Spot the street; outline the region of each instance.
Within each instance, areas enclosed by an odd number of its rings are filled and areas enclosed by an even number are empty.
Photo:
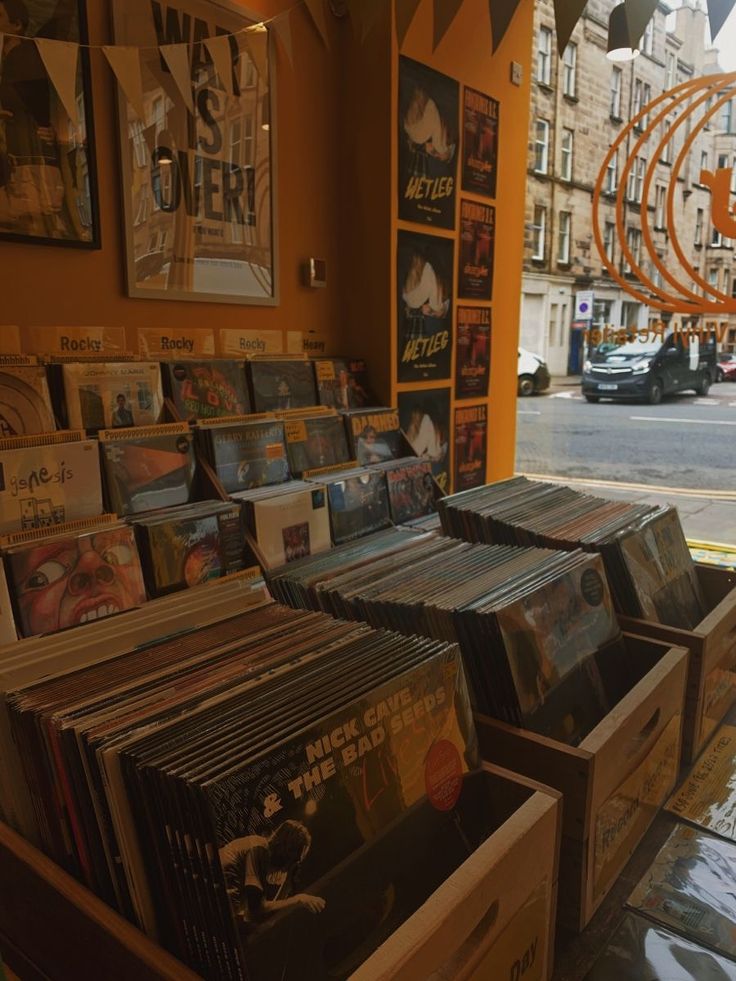
[[[713,385],[706,399],[687,393],[667,398],[659,405],[602,401],[598,404],[587,404],[577,387],[556,388],[544,395],[518,400],[517,443],[517,468],[519,472],[556,475],[700,490],[705,496],[710,491],[736,491],[736,383]]]

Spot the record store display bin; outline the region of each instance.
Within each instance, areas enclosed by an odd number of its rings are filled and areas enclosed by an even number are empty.
[[[625,633],[627,663],[616,667],[627,676],[626,692],[613,709],[576,748],[484,716],[476,716],[481,752],[484,758],[550,785],[563,793],[563,826],[561,850],[558,924],[576,932],[586,926],[614,883],[678,779],[688,655],[687,649]]]
[[[352,976],[357,981],[424,981],[441,968],[443,979],[461,978],[465,981],[516,976],[513,971],[534,968],[533,978],[550,979],[552,971],[558,861],[561,830],[561,802],[559,793],[487,763],[478,777],[495,810],[498,828]],[[0,891],[0,949],[9,966],[27,981],[81,981],[86,978],[110,981],[194,981],[198,976],[155,944],[55,864],[5,825],[0,824],[0,881],[14,885]],[[53,922],[53,930],[42,927]]]
[[[623,629],[669,643],[686,647],[690,652],[690,657],[683,729],[683,763],[691,763],[698,757],[712,734],[736,700],[736,573],[719,567],[698,565],[696,571],[708,611],[706,617],[692,630],[677,629],[663,624],[620,616]]]

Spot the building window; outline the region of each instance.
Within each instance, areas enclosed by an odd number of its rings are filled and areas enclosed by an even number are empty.
[[[564,127],[562,131],[561,144],[560,175],[562,180],[568,181],[572,181],[573,177],[573,158],[574,132]]]
[[[671,52],[667,52],[666,58],[665,89],[671,89],[677,84],[677,62],[676,55]]]
[[[728,100],[721,108],[720,124],[719,128],[729,134],[733,132],[733,122],[732,101]]]
[[[667,139],[662,148],[660,159],[662,163],[671,164],[673,159],[673,142],[670,131],[671,129],[671,122],[667,119],[663,124],[662,137]]]
[[[654,42],[654,22],[651,18],[644,31],[641,49],[642,53],[651,56],[653,52]]]
[[[702,246],[703,240],[704,214],[704,209],[698,208],[696,215],[696,220],[694,232],[694,245],[698,246]]]
[[[143,124],[137,117],[130,125],[129,130],[132,137],[135,163],[138,168],[142,168],[146,166],[148,162],[148,150],[144,134]]]
[[[563,68],[562,72],[563,88],[563,95],[570,97],[575,97],[576,93],[577,48],[576,44],[571,42],[566,47],[563,54]]]
[[[617,120],[621,118],[622,75],[622,69],[616,67],[612,68],[610,95],[610,115]]]
[[[638,156],[632,164],[628,177],[627,192],[628,200],[634,203],[641,203],[643,184],[646,168],[646,159]]]
[[[711,246],[716,247],[720,247],[723,243],[721,232],[714,226],[713,226],[711,234],[711,238],[710,242]]]
[[[632,111],[632,118],[637,116],[640,112],[643,106],[643,84],[641,79],[635,79],[634,82]]]
[[[538,119],[536,123],[535,151],[534,160],[534,172],[544,174],[548,173],[549,148],[549,135],[550,125],[548,120]]]
[[[655,195],[655,217],[654,224],[656,229],[664,229],[666,226],[665,206],[666,202],[666,188],[662,185],[657,185]]]
[[[651,101],[652,96],[651,91],[651,84],[645,83],[642,87],[642,108],[648,106]],[[647,112],[640,123],[642,128],[647,128],[649,124],[649,115]]]
[[[709,166],[708,151],[701,151],[701,171],[706,170],[704,171],[709,171]]]
[[[639,268],[641,264],[641,248],[642,238],[640,228],[629,227],[627,231],[627,245],[633,259],[634,264]],[[625,273],[630,274],[632,271],[632,267],[628,259],[625,264]]]
[[[618,149],[609,160],[606,170],[605,183],[604,187],[606,192],[613,194],[616,192],[618,184]]]
[[[615,260],[615,222],[606,221],[604,227],[603,244],[605,257],[613,264]]]
[[[557,260],[559,264],[568,264],[570,260],[571,230],[571,212],[560,211],[559,218],[558,251]]]
[[[165,115],[165,106],[163,97],[158,97],[153,100],[152,109],[152,121],[155,128],[155,135],[157,138],[165,127],[166,116]]]
[[[550,85],[551,81],[552,37],[552,29],[542,26],[539,31],[537,53],[537,82],[546,85]]]
[[[729,167],[728,156],[727,154],[719,154],[717,158],[717,169],[726,169]]]
[[[252,88],[256,85],[257,79],[254,62],[251,58],[243,53],[241,53],[241,77],[240,82],[241,88]]]
[[[714,267],[709,270],[708,275],[708,285],[716,289],[717,289],[718,285],[718,268]]]
[[[533,238],[533,249],[532,258],[536,260],[544,260],[545,256],[546,216],[546,208],[535,204],[534,211]]]

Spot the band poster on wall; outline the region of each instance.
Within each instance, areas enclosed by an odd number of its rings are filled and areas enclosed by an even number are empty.
[[[455,408],[454,460],[454,478],[453,489],[455,493],[475,487],[484,485],[486,477],[487,442],[487,406],[483,404]]]
[[[464,191],[480,194],[495,198],[496,194],[498,144],[499,102],[471,88],[465,87],[463,91],[463,134],[462,187]]]
[[[133,106],[118,86],[129,296],[274,305],[277,297],[275,250],[272,210],[269,31],[242,31],[253,23],[230,0],[113,0],[114,43],[139,47],[142,82],[142,95]],[[177,45],[173,50],[156,46]],[[126,87],[129,96],[136,86]]]
[[[397,244],[398,352],[398,382],[450,379],[452,340],[452,314],[454,243],[453,239],[399,230]]]
[[[460,238],[458,284],[458,296],[463,299],[476,299],[491,300],[492,293],[495,223],[495,211],[494,206],[463,199],[460,204]]]
[[[450,412],[450,388],[399,392],[398,397],[399,420],[401,428],[416,455],[431,462],[433,476],[441,488],[446,493],[450,491],[449,452]]]
[[[459,86],[456,81],[402,55],[399,60],[399,110],[398,114],[399,178],[399,218],[447,229],[455,228],[455,209],[459,136]]]
[[[0,3],[0,237],[18,241],[100,248],[88,51],[81,48],[68,85],[60,84],[55,42],[87,43],[84,3],[73,0],[15,0],[11,3]]]
[[[458,306],[456,313],[456,352],[455,399],[483,398],[488,397],[491,356],[491,309],[487,307]]]

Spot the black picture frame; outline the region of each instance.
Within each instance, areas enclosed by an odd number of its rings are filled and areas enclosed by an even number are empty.
[[[84,137],[79,145],[54,139],[54,150],[64,186],[63,199],[59,211],[75,209],[80,221],[67,217],[67,227],[72,232],[81,225],[88,230],[88,235],[68,236],[13,230],[4,219],[0,204],[0,241],[94,250],[101,249],[100,213],[98,189],[96,148],[89,48],[79,48],[77,92],[81,91],[83,101],[80,119]],[[76,36],[71,23],[64,24],[63,3],[50,0],[24,0],[30,15],[29,26],[34,24],[34,16],[45,17],[38,29],[28,34],[29,40],[19,42],[26,46],[29,58],[38,59],[38,66],[44,67],[31,38],[40,37],[86,45],[89,38],[85,0],[78,0],[74,6],[77,22]],[[10,159],[20,155],[11,153],[12,143],[7,143],[7,121],[0,121],[0,194],[10,181],[16,162]],[[56,103],[59,118],[67,119],[61,103],[53,91],[53,84],[44,70],[49,89],[49,118]],[[4,86],[13,85],[7,82],[7,53],[0,60],[0,105]],[[81,180],[85,182],[83,196],[77,201],[70,200]],[[54,166],[34,162],[30,153],[26,166]],[[83,206],[88,209],[88,222],[84,222]],[[5,179],[3,183],[3,151],[5,155]],[[7,52],[8,36],[2,49]],[[77,159],[81,148],[84,157]],[[32,174],[27,170],[26,176],[29,180]],[[73,177],[78,183],[68,183]]]

